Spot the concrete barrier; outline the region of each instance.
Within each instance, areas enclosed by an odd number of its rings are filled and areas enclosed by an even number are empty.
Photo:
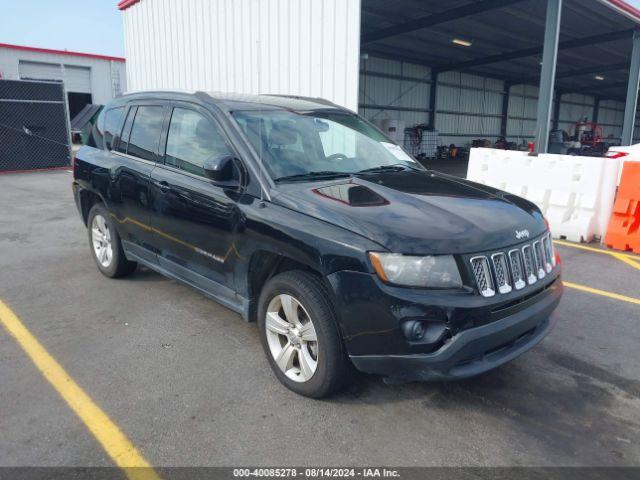
[[[528,199],[538,206],[549,221],[553,235],[575,241],[590,241],[596,236],[604,239],[614,203],[619,163],[617,159],[549,154],[545,154],[534,157],[522,152],[480,148],[472,148],[470,156],[467,179],[491,186]]]

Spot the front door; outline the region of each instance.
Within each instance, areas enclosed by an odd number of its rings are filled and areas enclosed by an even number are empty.
[[[205,110],[190,104],[176,104],[172,108],[164,144],[163,161],[151,172],[151,187],[153,191],[153,208],[152,219],[156,237],[160,265],[183,279],[220,297],[232,296],[235,265],[240,259],[235,243],[237,234],[243,223],[243,217],[237,203],[241,193],[214,185],[204,174],[203,164],[206,159],[216,155],[228,154],[236,156],[214,118]]]

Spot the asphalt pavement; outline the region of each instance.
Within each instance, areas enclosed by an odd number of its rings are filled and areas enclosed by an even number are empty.
[[[39,342],[154,466],[331,465],[455,466],[640,466],[640,304],[568,287],[558,310],[559,324],[541,345],[513,362],[477,378],[459,382],[386,385],[377,377],[359,375],[344,393],[323,401],[301,398],[282,387],[271,372],[260,345],[256,326],[193,290],[143,268],[127,279],[112,280],[100,275],[90,255],[86,231],[73,204],[69,171],[0,175],[0,300],[6,303]],[[0,466],[113,466],[113,461],[85,426],[42,375],[12,336],[0,327]],[[560,245],[565,281],[638,299],[640,295],[640,270],[609,255]]]

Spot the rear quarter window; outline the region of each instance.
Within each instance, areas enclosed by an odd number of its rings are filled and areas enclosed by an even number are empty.
[[[124,110],[124,106],[107,110],[104,116],[104,122],[102,126],[104,147],[108,150],[112,150],[114,137],[118,135],[120,131],[122,118]],[[100,120],[96,123],[100,126]]]

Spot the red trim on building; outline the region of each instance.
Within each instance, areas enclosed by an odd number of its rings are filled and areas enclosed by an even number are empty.
[[[636,23],[640,23],[640,10],[634,7],[625,0],[601,0],[603,3],[607,4],[612,8],[622,14],[625,15],[635,21]]]
[[[123,0],[119,2],[117,6],[119,10],[124,10],[137,3],[141,0]]]
[[[119,57],[95,54],[63,50],[59,50],[25,46],[0,43],[0,48],[7,48],[16,50],[27,51],[51,54],[67,55],[114,61],[126,62],[125,58]]]

